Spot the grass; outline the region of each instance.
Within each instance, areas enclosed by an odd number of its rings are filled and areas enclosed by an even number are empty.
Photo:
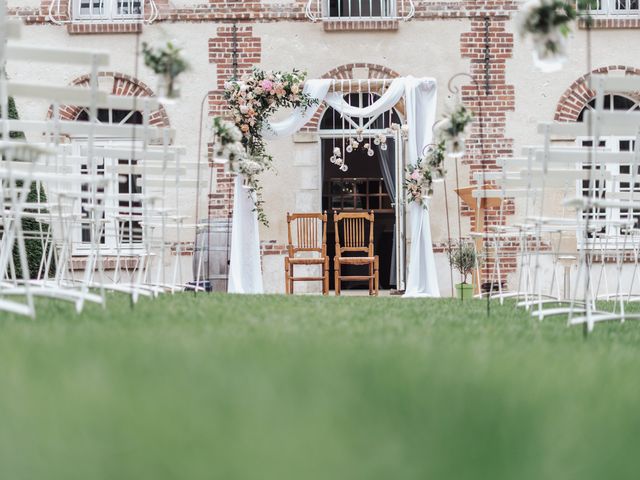
[[[484,302],[443,300],[198,295],[184,294],[143,301],[132,310],[126,297],[113,295],[106,310],[91,305],[78,317],[68,303],[41,301],[37,322],[0,313],[0,479],[6,480],[287,479],[572,479],[637,478],[640,461],[635,457],[640,429],[639,327],[636,323],[596,326],[596,332],[585,341],[580,329],[567,329],[562,319],[549,319],[540,324],[512,306],[494,307],[488,319]]]

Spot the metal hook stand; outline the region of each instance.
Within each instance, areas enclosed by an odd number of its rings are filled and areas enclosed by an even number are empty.
[[[483,94],[481,88],[475,77],[465,72],[461,72],[451,77],[448,82],[447,87],[450,93],[457,96],[462,97],[462,89],[454,84],[454,80],[463,77],[468,78],[477,91],[477,99]],[[484,142],[484,123],[482,107],[482,102],[478,100],[477,115],[479,123],[479,137],[481,164],[482,180],[483,186],[486,182],[484,176],[486,168],[484,160],[485,155]],[[461,210],[460,199],[459,194],[457,198],[458,218],[459,240],[459,248],[462,248]],[[456,160],[455,164],[456,186],[456,190],[460,190],[459,183],[459,176],[458,161]],[[485,85],[485,98],[490,92],[487,73]],[[487,316],[490,316],[490,296],[488,293],[487,298]],[[485,60],[487,66],[488,64],[488,43],[485,49]],[[488,17],[485,17],[485,28],[488,32]],[[485,228],[485,232],[484,244],[488,244],[488,239]],[[478,273],[478,281],[481,282],[481,270]],[[486,209],[484,212],[484,224],[486,224]],[[482,295],[482,285],[479,285],[480,292]],[[461,302],[464,296],[461,290]]]
[[[448,200],[448,195],[446,177],[443,180],[444,193],[445,205],[445,211],[447,230],[448,247],[448,251],[451,251],[451,241],[450,222]],[[437,143],[432,143],[425,146],[422,152],[422,156],[426,156],[429,151],[437,147]],[[450,267],[450,280],[452,292],[456,291],[455,290],[453,269],[453,265],[449,261]]]

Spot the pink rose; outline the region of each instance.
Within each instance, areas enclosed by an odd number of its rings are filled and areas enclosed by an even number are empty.
[[[411,179],[418,181],[420,177],[420,174],[418,170],[414,170],[411,175]]]
[[[273,82],[269,80],[266,79],[261,82],[261,86],[264,91],[269,92],[273,89]]]

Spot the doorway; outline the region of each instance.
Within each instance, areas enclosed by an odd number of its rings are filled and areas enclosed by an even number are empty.
[[[395,210],[385,183],[377,155],[370,157],[363,151],[356,151],[346,154],[345,161],[350,169],[345,173],[329,161],[333,150],[333,139],[324,138],[322,142],[323,181],[322,192],[322,208],[328,214],[327,235],[327,252],[330,259],[335,257],[335,235],[334,212],[365,211],[373,211],[375,215],[374,230],[374,251],[379,257],[379,280],[381,289],[395,288],[392,262],[394,243]],[[366,274],[367,266],[343,266],[344,275],[355,275]],[[343,284],[342,289],[368,289],[368,282],[348,282]],[[330,288],[334,289],[334,274],[333,261],[330,261]]]
[[[353,118],[343,117],[332,108],[327,108],[320,123],[322,183],[322,209],[328,213],[327,238],[327,249],[330,260],[330,287],[334,288],[333,258],[335,254],[335,235],[334,212],[363,211],[373,211],[375,216],[374,231],[374,251],[379,257],[380,289],[396,288],[397,282],[396,256],[399,233],[398,218],[395,204],[397,187],[398,173],[396,135],[390,128],[393,124],[401,125],[400,115],[393,109],[375,118]],[[360,108],[369,106],[379,98],[378,93],[366,92],[344,94],[346,103]],[[343,267],[345,275],[360,275],[366,273],[366,266]],[[342,289],[368,289],[368,282],[346,282]],[[337,148],[340,152],[340,157],[347,167],[346,172],[330,160]],[[348,148],[352,141],[356,141],[356,148]]]

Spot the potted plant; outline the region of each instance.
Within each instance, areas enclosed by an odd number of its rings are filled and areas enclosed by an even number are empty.
[[[467,283],[468,277],[479,264],[479,260],[475,250],[474,245],[470,242],[464,242],[451,247],[448,253],[450,263],[455,269],[459,271],[463,279],[462,283],[456,285],[456,295],[461,299],[473,297],[473,283]]]
[[[179,88],[177,86],[177,80],[178,76],[189,68],[188,62],[182,57],[182,49],[177,46],[173,42],[169,41],[164,46],[158,47],[153,47],[145,42],[143,44],[143,52],[145,65],[159,75],[158,84],[158,97],[175,98],[180,96]]]

